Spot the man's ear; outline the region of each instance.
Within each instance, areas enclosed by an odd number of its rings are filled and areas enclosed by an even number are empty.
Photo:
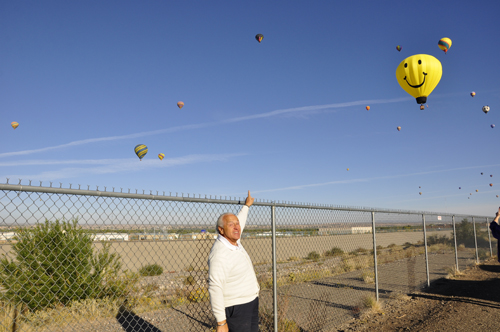
[[[219,234],[224,235],[224,229],[222,227],[218,226]]]

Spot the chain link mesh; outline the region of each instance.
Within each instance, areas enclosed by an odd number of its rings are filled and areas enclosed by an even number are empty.
[[[215,239],[215,222],[220,214],[227,212],[238,213],[242,202],[237,200],[184,198],[152,195],[67,190],[42,187],[4,187],[0,192],[0,242],[1,266],[0,331],[212,331],[215,322],[210,305],[207,287],[208,269],[208,255]],[[279,331],[330,331],[340,324],[360,314],[364,307],[373,302],[377,293],[384,298],[410,293],[425,287],[427,282],[446,276],[491,256],[492,251],[487,217],[456,216],[454,232],[452,216],[423,213],[307,206],[257,202],[252,206],[242,238],[242,243],[252,260],[260,287],[260,331],[273,331],[275,313]],[[277,313],[273,312],[272,204],[275,208],[277,279]],[[377,254],[377,274],[375,268],[375,250]],[[424,218],[426,235],[424,240]]]

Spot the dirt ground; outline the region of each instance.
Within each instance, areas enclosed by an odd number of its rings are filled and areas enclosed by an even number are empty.
[[[451,278],[437,280],[425,291],[412,293],[407,296],[401,295],[391,299],[383,299],[380,312],[369,312],[361,313],[359,317],[338,327],[337,331],[347,332],[368,331],[438,331],[442,332],[461,331],[500,331],[500,264],[495,260],[490,260],[480,266],[474,266]]]

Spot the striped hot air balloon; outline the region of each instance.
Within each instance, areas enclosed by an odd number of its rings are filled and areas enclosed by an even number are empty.
[[[400,45],[397,45],[396,49],[400,52],[402,48]]]
[[[451,39],[447,38],[443,38],[439,40],[438,44],[439,48],[445,52],[445,55],[450,47],[451,47],[452,43]]]
[[[184,102],[180,101],[177,103],[177,107],[178,105],[179,109],[182,109],[183,105],[184,107]]]
[[[142,158],[147,154],[148,150],[147,146],[143,144],[139,144],[135,146],[134,150],[136,154],[142,162]]]
[[[159,155],[158,153],[158,158],[161,160],[163,160],[165,156],[165,154],[161,153]]]
[[[13,129],[15,129],[20,125],[16,122],[11,122],[11,127],[12,125]]]
[[[255,37],[255,38],[259,43],[263,40],[264,36],[261,34],[257,34]]]
[[[476,94],[473,90],[470,94],[473,98]]]

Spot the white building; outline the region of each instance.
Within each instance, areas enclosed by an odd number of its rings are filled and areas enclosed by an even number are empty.
[[[351,230],[352,234],[361,234],[372,233],[372,227],[351,227]]]
[[[128,241],[129,239],[129,235],[125,233],[96,233],[98,234],[94,234],[93,239],[95,241]]]

